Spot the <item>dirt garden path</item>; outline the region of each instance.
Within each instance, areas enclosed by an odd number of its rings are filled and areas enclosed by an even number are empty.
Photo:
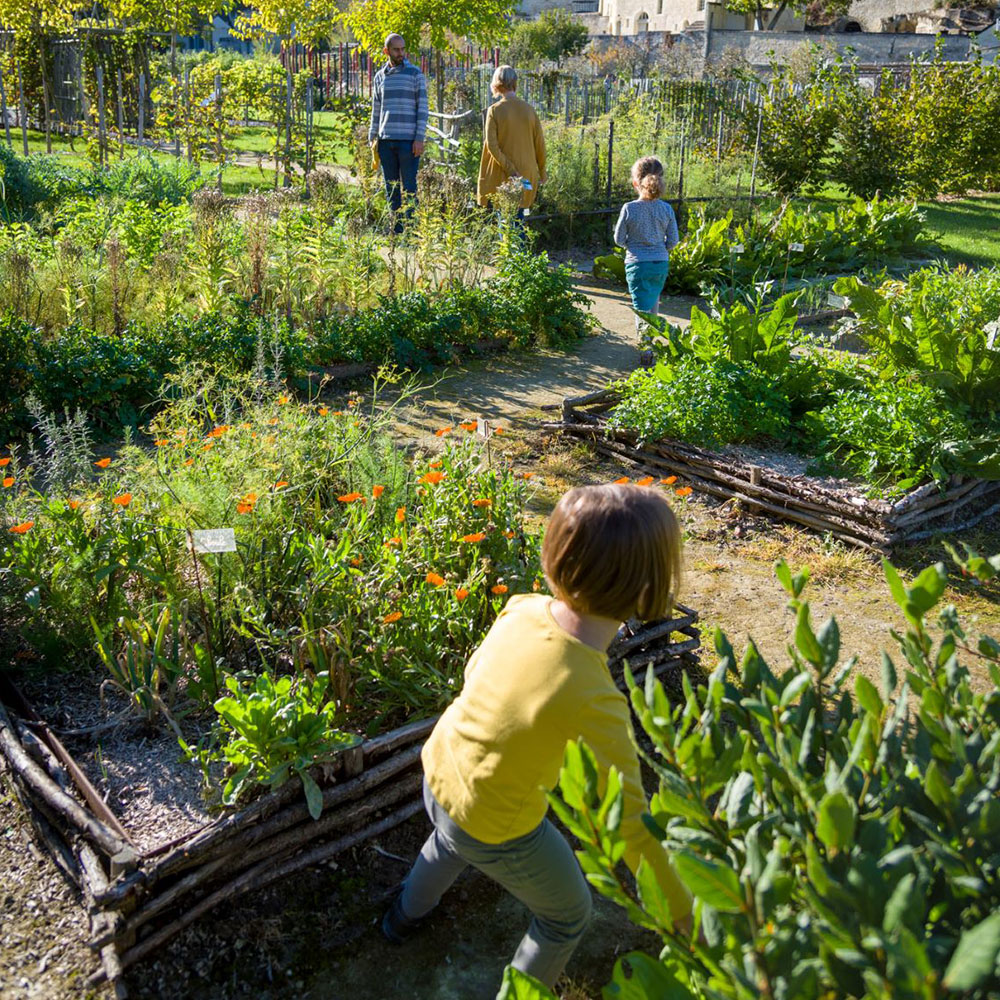
[[[475,873],[463,876],[421,937],[400,950],[385,945],[375,926],[387,891],[403,876],[427,830],[426,820],[418,818],[336,862],[220,908],[188,930],[155,961],[128,977],[130,996],[160,1000],[217,1000],[249,996],[257,1000],[492,1000],[499,976],[528,920],[522,907]],[[773,561],[782,556],[793,565],[811,564],[814,621],[837,613],[845,655],[858,654],[859,668],[877,679],[881,646],[891,646],[888,629],[899,622],[874,559],[838,544],[694,495],[677,503],[687,535],[684,602],[698,609],[705,627],[723,626],[739,653],[751,634],[772,664],[783,665],[794,622],[773,577]],[[597,388],[635,368],[638,358],[632,316],[623,290],[580,279],[602,330],[568,351],[489,357],[434,376],[421,394],[398,410],[398,431],[419,445],[437,446],[433,430],[478,416],[489,418],[508,431],[494,445],[519,470],[533,472],[532,513],[541,519],[568,486],[635,475],[634,469],[600,459],[580,443],[564,441],[541,426],[554,416],[540,407]],[[96,966],[86,946],[86,921],[77,902],[53,866],[31,844],[26,822],[4,783],[0,786],[0,1000],[111,997],[107,988],[89,989],[83,983]],[[617,955],[637,947],[657,949],[612,906],[599,898],[593,926],[570,967],[571,980],[560,989],[563,1000],[597,998]],[[963,613],[977,616],[982,627],[1000,625],[1000,588],[951,594]],[[907,569],[944,557],[938,546],[904,556]],[[669,299],[663,311],[678,320],[688,317],[693,300]],[[997,528],[967,540],[991,551],[1000,550]],[[712,666],[710,630],[705,636],[705,663]]]

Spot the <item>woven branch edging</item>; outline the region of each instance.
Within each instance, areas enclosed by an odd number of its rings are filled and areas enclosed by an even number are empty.
[[[270,884],[311,865],[321,863],[401,823],[422,810],[420,749],[438,718],[412,722],[340,755],[326,771],[336,773],[336,783],[323,788],[323,811],[319,820],[311,820],[298,783],[293,781],[187,835],[139,854],[110,810],[80,803],[100,798],[66,750],[52,751],[58,739],[9,683],[0,683],[0,748],[37,833],[58,866],[80,886],[91,920],[91,945],[101,958],[101,968],[87,981],[92,985],[110,980],[119,998],[127,996],[122,971],[153,954],[174,936],[220,903]],[[626,659],[635,671],[651,668],[656,676],[696,665],[700,637],[695,610],[678,605],[673,618],[648,625],[629,621],[609,649],[609,668],[621,688]],[[6,702],[19,716],[13,720],[4,707]]]
[[[839,493],[806,476],[792,476],[761,465],[755,465],[728,454],[711,451],[668,439],[641,444],[635,434],[608,426],[606,415],[621,399],[614,390],[606,389],[583,396],[566,398],[562,405],[562,421],[544,427],[589,441],[598,452],[659,472],[666,471],[684,476],[692,487],[705,493],[746,503],[749,509],[799,523],[868,550],[889,553],[894,547],[939,535],[968,529],[1000,512],[1000,482],[956,475],[945,485],[934,482],[917,487],[895,501]]]

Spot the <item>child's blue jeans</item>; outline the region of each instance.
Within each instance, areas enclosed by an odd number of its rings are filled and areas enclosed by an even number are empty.
[[[510,964],[553,987],[589,923],[592,905],[591,890],[568,843],[548,819],[526,835],[498,844],[487,844],[473,838],[456,825],[434,797],[424,781],[424,805],[434,826],[405,882],[400,903],[404,916],[416,920],[430,912],[462,871],[470,864],[503,886],[532,911],[533,918]]]
[[[632,301],[633,309],[637,312],[642,312],[655,315],[658,311],[659,298],[665,283],[669,270],[669,260],[661,261],[639,261],[626,263],[625,269],[627,283]],[[636,328],[640,328],[642,321],[636,316]]]

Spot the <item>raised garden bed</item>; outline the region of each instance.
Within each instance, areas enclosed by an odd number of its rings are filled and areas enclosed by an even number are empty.
[[[322,788],[323,810],[319,820],[311,819],[298,782],[293,781],[186,834],[140,850],[131,835],[45,721],[36,714],[13,685],[0,674],[0,750],[36,832],[56,865],[78,885],[91,917],[92,945],[102,963],[88,983],[112,982],[117,997],[128,996],[122,972],[150,956],[213,907],[329,859],[400,824],[422,810],[420,749],[437,718],[416,721],[366,741],[313,771]],[[650,668],[659,677],[696,667],[700,637],[695,610],[678,605],[675,618],[653,623],[628,622],[609,649],[609,668],[622,689],[625,660],[637,671]]]
[[[620,398],[614,390],[606,389],[583,396],[567,398],[562,403],[562,421],[549,427],[588,441],[602,454],[635,463],[646,470],[683,476],[693,488],[710,495],[744,502],[749,509],[792,521],[868,550],[888,552],[899,546],[944,534],[965,530],[1000,512],[1000,482],[955,475],[945,484],[930,482],[891,502],[868,496],[860,489],[833,488],[811,477],[788,473],[769,466],[747,461],[733,454],[707,450],[671,440],[640,443],[634,434],[608,427],[606,416]]]

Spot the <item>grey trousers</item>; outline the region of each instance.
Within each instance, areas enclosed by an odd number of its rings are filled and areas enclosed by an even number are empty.
[[[400,905],[406,918],[418,919],[431,911],[465,867],[471,865],[499,883],[533,912],[533,918],[510,963],[551,987],[559,977],[586,928],[593,907],[590,888],[568,843],[547,818],[529,834],[498,844],[486,844],[470,836],[458,827],[436,800],[424,780],[424,799],[426,810],[434,826],[404,884]]]

